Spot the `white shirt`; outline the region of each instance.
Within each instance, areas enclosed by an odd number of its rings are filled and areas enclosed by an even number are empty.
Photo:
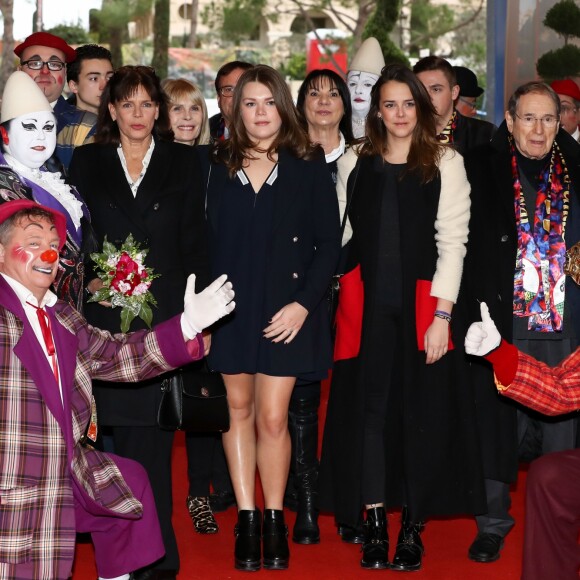
[[[117,151],[127,180],[134,197],[136,197],[138,188],[144,177],[148,166],[150,162],[154,147],[155,145],[153,137],[147,152],[142,162],[142,169],[137,179],[133,181],[128,171],[126,159],[121,144],[119,144]]]
[[[35,295],[22,284],[4,273],[0,273],[16,294],[23,308],[28,320],[45,355],[51,370],[53,365],[52,358],[48,353],[35,306],[43,309],[47,306],[52,307],[57,301],[57,297],[52,291],[48,290],[39,305]],[[62,387],[60,379],[60,371],[59,373],[59,390],[62,402]],[[58,366],[58,358],[56,353],[56,363]]]

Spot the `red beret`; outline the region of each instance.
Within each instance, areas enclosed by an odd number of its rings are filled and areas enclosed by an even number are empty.
[[[577,101],[580,101],[580,89],[574,81],[570,79],[561,80],[553,81],[550,85],[553,90],[558,94],[569,96]]]
[[[52,34],[45,32],[36,32],[27,37],[22,43],[15,47],[14,52],[19,58],[23,51],[30,46],[41,46],[53,48],[59,50],[65,54],[65,60],[68,64],[76,59],[76,51],[61,38]]]
[[[36,208],[44,210],[50,213],[53,217],[55,226],[60,239],[59,242],[59,252],[66,242],[66,235],[67,229],[65,216],[60,212],[51,208],[39,204],[31,200],[25,199],[19,199],[10,201],[0,204],[0,224],[4,223],[7,219],[19,211],[31,208]]]

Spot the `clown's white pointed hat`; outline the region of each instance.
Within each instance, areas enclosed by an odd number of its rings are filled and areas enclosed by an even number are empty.
[[[358,71],[370,73],[380,76],[382,68],[385,66],[384,56],[378,40],[374,37],[368,37],[361,45],[351,62],[348,71]]]
[[[11,74],[6,83],[2,97],[2,101],[0,115],[0,124],[23,115],[30,113],[44,111],[53,112],[49,102],[42,91],[37,85],[34,80],[22,71],[16,71]]]

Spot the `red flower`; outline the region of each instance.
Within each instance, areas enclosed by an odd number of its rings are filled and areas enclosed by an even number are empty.
[[[127,252],[123,252],[120,257],[116,268],[117,274],[122,274],[127,275],[138,271],[138,266],[136,262],[131,258]]]

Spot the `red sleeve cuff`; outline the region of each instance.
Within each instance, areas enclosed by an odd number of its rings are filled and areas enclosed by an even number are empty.
[[[518,364],[518,351],[516,347],[502,339],[498,348],[484,356],[491,363],[492,363],[497,380],[503,385],[508,386],[512,383],[516,375]]]

